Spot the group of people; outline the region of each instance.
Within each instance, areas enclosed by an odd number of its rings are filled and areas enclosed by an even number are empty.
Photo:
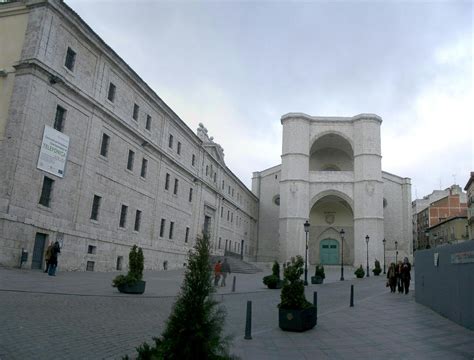
[[[55,276],[57,266],[58,262],[58,255],[60,252],[60,246],[58,241],[57,240],[54,244],[52,243],[51,242],[47,248],[45,256],[46,266],[44,273],[48,273],[49,276]]]
[[[406,256],[403,261],[403,262],[399,260],[397,264],[393,263],[390,264],[387,274],[387,287],[390,287],[391,292],[395,293],[398,288],[398,293],[403,293],[408,294],[411,277],[411,265]]]
[[[231,271],[229,263],[228,263],[226,258],[224,258],[224,262],[223,260],[222,264],[220,260],[218,260],[214,267],[214,286],[219,286],[219,280],[222,278],[220,286],[224,287],[225,285],[226,287],[226,279],[227,275],[231,273]]]

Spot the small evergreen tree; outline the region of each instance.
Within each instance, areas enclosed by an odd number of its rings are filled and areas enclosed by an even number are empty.
[[[113,281],[112,287],[117,287],[121,285],[132,285],[141,280],[142,280],[143,276],[144,262],[144,257],[142,249],[135,245],[131,249],[129,255],[129,263],[128,265],[129,269],[127,275],[118,275]]]
[[[168,360],[175,359],[185,360],[190,359],[230,359],[228,352],[229,338],[222,335],[225,316],[224,310],[217,306],[217,302],[211,296],[215,290],[212,284],[212,268],[210,264],[210,245],[208,235],[198,239],[194,248],[189,254],[188,263],[182,286],[165,329],[160,338],[154,338],[155,346],[151,346],[146,343],[137,348],[138,354],[138,359],[146,360],[151,359],[164,359]]]
[[[305,309],[314,305],[306,300],[304,290],[304,282],[300,278],[304,271],[303,268],[304,262],[302,257],[298,255],[296,258],[292,258],[290,263],[285,267],[284,276],[287,281],[283,286],[281,293],[281,302],[278,306],[284,309]]]

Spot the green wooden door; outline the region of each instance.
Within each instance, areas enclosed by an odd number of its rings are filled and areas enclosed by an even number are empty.
[[[338,241],[331,239],[326,239],[321,241],[320,246],[320,260],[321,264],[328,265],[335,265],[339,264],[339,245]]]

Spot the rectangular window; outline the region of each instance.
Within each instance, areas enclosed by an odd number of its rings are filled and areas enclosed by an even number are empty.
[[[110,81],[109,86],[107,98],[109,101],[114,102],[116,90],[116,86],[111,82]]]
[[[189,229],[190,231],[189,227],[186,227],[185,238],[185,243],[187,243],[189,238]]]
[[[232,188],[232,195],[230,196],[234,197],[234,188]]]
[[[90,254],[96,254],[96,246],[90,245],[88,245],[88,249],[87,253]]]
[[[221,214],[220,215],[222,219],[223,216],[223,207],[221,207]]]
[[[121,269],[122,271],[123,257],[124,256],[118,256],[117,259],[116,266],[116,270],[120,271]]]
[[[168,145],[171,149],[173,146],[173,135],[170,134],[169,137],[169,141]]]
[[[216,178],[217,173],[214,173],[213,178],[214,183],[216,183],[217,179],[217,176]]]
[[[120,218],[119,225],[121,228],[125,228],[126,224],[126,220],[127,216],[128,206],[124,205],[122,205],[121,208]]]
[[[94,267],[95,263],[94,261],[87,261],[86,270],[87,271],[94,271]]]
[[[233,221],[233,213],[231,213],[231,224]]]
[[[174,184],[174,189],[173,191],[174,195],[177,195],[178,191],[178,179],[175,179]]]
[[[146,130],[151,130],[151,125],[152,119],[150,115],[147,115],[146,122],[145,126]]]
[[[192,166],[195,166],[195,161],[196,157],[195,159],[195,154],[192,154]]]
[[[45,176],[43,182],[43,184],[40,198],[39,203],[40,204],[44,206],[49,207],[50,205],[52,189],[53,186],[54,180],[49,178]]]
[[[193,193],[193,189],[191,188],[190,187],[189,194],[189,202],[192,202]]]
[[[222,182],[222,191],[225,187],[225,184],[223,179]]]
[[[164,236],[165,226],[166,219],[165,221],[165,219],[161,219],[160,228],[160,235],[158,236],[162,237]]]
[[[209,168],[206,164],[206,170],[205,173],[207,177],[209,173]]]
[[[227,214],[227,221],[229,221],[230,217],[230,212],[228,209]]]
[[[218,249],[221,249],[221,237],[219,237],[218,244]]]
[[[148,160],[144,158],[142,160],[141,173],[141,177],[146,178],[147,170],[147,166]]]
[[[173,239],[173,238],[174,222],[170,222],[169,235],[169,239]]]
[[[135,222],[134,226],[134,230],[138,232],[140,229],[141,217],[142,211],[138,210],[136,210]]]
[[[75,52],[69,47],[68,46],[65,62],[65,67],[71,71],[73,71],[75,63],[76,56],[76,52]]]
[[[104,133],[102,136],[102,139],[100,151],[100,155],[107,157],[108,153],[110,138],[111,137]]]
[[[134,157],[135,153],[131,150],[130,149],[128,155],[127,168],[128,170],[133,171]]]
[[[101,197],[96,195],[94,195],[91,213],[90,219],[94,220],[98,220],[99,210],[100,209]]]
[[[228,189],[228,194],[230,194],[230,189],[231,189],[229,184]]]
[[[169,188],[170,175],[171,174],[167,173],[165,179],[165,190],[168,190]]]
[[[179,141],[177,144],[177,154],[179,154],[180,156],[181,152],[181,144]]]
[[[64,123],[66,112],[66,110],[60,106],[58,105],[56,109],[56,113],[55,117],[54,126],[53,124],[54,129],[61,132],[62,131],[64,127]]]
[[[132,118],[133,116],[133,119],[137,121],[138,120],[139,112],[139,106],[136,104],[134,104],[133,113]]]

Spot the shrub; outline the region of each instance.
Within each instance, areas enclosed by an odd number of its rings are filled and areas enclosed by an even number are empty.
[[[320,278],[325,279],[325,273],[324,266],[322,265],[317,265],[315,269],[315,276],[318,277],[322,277]]]
[[[361,264],[359,267],[359,269],[358,267],[354,273],[355,274],[357,278],[363,278],[365,276],[365,272]]]
[[[265,276],[263,279],[263,283],[269,288],[272,289],[276,288],[278,283],[280,280],[278,277],[272,274],[272,275]]]
[[[137,348],[138,355],[137,359],[223,359],[230,359],[228,352],[229,338],[222,335],[225,317],[225,312],[221,307],[217,307],[217,301],[213,299],[211,295],[215,291],[212,282],[213,272],[210,263],[210,245],[208,235],[198,239],[193,249],[189,254],[188,262],[180,292],[174,305],[165,329],[160,338],[153,338],[155,345],[151,346],[146,343]]]
[[[304,309],[313,306],[311,303],[306,300],[304,292],[304,283],[300,278],[304,271],[303,268],[304,262],[302,257],[298,255],[296,258],[292,258],[290,263],[288,263],[284,271],[285,284],[283,286],[281,293],[281,301],[278,307],[285,309]]]
[[[372,270],[374,274],[374,275],[378,275],[380,274],[382,270],[380,264],[380,263],[376,258],[375,262],[375,266],[373,270]]]
[[[131,249],[129,255],[129,269],[127,275],[118,275],[113,281],[112,287],[117,287],[123,285],[132,285],[141,280],[142,280],[143,276],[144,262],[144,257],[142,249],[134,245]]]
[[[280,278],[280,267],[278,262],[276,261],[274,261],[274,263],[272,267],[272,274],[278,278],[279,280]]]

